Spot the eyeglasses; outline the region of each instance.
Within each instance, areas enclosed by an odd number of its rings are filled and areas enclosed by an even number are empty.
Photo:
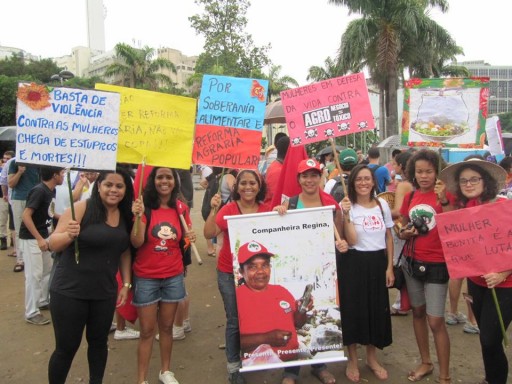
[[[459,184],[463,186],[465,186],[469,183],[468,182],[472,185],[476,185],[483,179],[480,177],[473,177],[469,179],[467,179],[463,178],[459,179]]]

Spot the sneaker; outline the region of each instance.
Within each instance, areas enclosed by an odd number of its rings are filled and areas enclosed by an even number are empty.
[[[174,375],[175,374],[170,371],[166,371],[162,373],[161,370],[159,374],[159,379],[161,383],[166,384],[179,384],[179,382],[175,379]]]
[[[445,323],[449,325],[453,325],[466,323],[467,319],[467,317],[463,314],[459,312],[456,313],[458,314],[448,313],[446,314],[445,319]]]
[[[191,325],[190,323],[190,319],[185,319],[183,322],[183,324],[184,332],[188,333],[192,331]]]
[[[182,340],[186,338],[185,333],[184,326],[178,327],[180,326],[174,326],[173,324],[173,340]]]
[[[127,327],[126,326],[124,330],[116,330],[114,334],[114,339],[117,340],[123,340],[138,339],[140,336],[140,332],[131,328]]]
[[[472,334],[479,334],[480,332],[480,331],[477,325],[475,325],[468,321],[469,322],[466,322],[463,328],[463,332],[465,333]]]
[[[116,330],[117,329],[117,325],[116,322],[112,322],[111,325],[109,332],[112,332]]]
[[[45,325],[50,323],[50,320],[40,314],[38,314],[36,315],[26,319],[26,322],[36,325]]]
[[[246,381],[242,374],[238,371],[230,373],[229,374],[228,379],[230,384],[246,384]]]

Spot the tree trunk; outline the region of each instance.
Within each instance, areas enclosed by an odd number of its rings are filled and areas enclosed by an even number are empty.
[[[397,135],[399,133],[398,120],[397,96],[398,80],[398,75],[396,69],[390,69],[388,73],[388,77],[386,97],[386,134],[386,138],[393,135]]]
[[[379,85],[379,137],[381,141],[384,139],[386,130],[386,119],[385,98],[385,89],[383,85]]]

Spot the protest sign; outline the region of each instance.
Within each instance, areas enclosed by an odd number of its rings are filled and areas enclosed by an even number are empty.
[[[238,78],[222,76],[204,75],[203,79],[197,115],[193,154],[193,163],[198,164],[230,168],[251,169],[256,169],[260,158],[262,131],[268,85],[268,80]]]
[[[494,156],[499,155],[504,155],[504,146],[500,122],[498,116],[492,116],[486,120],[486,127],[485,129],[490,153]]]
[[[57,87],[53,88],[33,83],[20,83],[18,87],[17,100],[17,116],[16,153],[17,161],[21,163],[44,165],[68,168],[98,170],[108,170],[115,169],[119,120],[119,95],[96,91]]]
[[[487,106],[489,95],[489,78],[484,77],[468,78],[422,79],[415,78],[405,81],[404,96],[404,108],[402,120],[402,144],[412,146],[421,146],[467,148],[482,148],[485,140],[485,120],[487,116]]]
[[[330,79],[293,89],[286,90],[281,92],[281,98],[292,146],[308,144],[336,137],[368,130],[375,128],[366,82],[363,72],[346,76]]]
[[[96,84],[96,89],[120,93],[121,97],[120,113],[118,162],[141,164],[144,158],[146,164],[157,166],[164,166],[183,169],[190,169],[194,126],[194,120],[196,101],[192,98],[117,86],[104,84]]]
[[[512,214],[512,200],[499,200],[499,202],[458,210],[436,215],[436,220],[445,258],[449,272],[451,278],[458,278],[480,276],[492,272],[498,272],[512,269],[512,230],[510,226],[510,218]]]
[[[227,217],[230,245],[234,253],[234,269],[242,351],[242,371],[247,371],[340,361],[345,359],[343,351],[339,308],[336,304],[337,289],[332,206],[308,209],[292,210],[280,217],[276,212],[234,216]],[[271,256],[271,267],[266,280],[259,276],[257,284],[267,284],[264,290],[258,291],[253,288],[247,265],[240,274],[239,260],[248,265],[247,250],[255,254],[264,247]],[[297,329],[292,319],[300,309],[300,302],[306,303],[311,294],[313,298],[313,310],[307,313],[307,323]],[[246,340],[256,335],[261,343],[251,343]],[[244,284],[239,283],[242,276],[245,280]]]

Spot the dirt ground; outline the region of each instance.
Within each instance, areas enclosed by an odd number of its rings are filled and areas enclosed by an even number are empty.
[[[207,256],[205,240],[198,240],[197,247],[203,259],[203,266],[194,261],[189,270],[187,285],[191,298],[190,316],[193,330],[184,340],[175,342],[173,352],[172,369],[181,384],[220,384],[227,383],[224,351],[218,348],[223,343],[225,321],[222,301],[216,285],[215,258]],[[0,253],[0,383],[47,383],[47,364],[54,347],[53,329],[51,325],[43,326],[30,325],[24,321],[24,273],[12,273],[15,259],[7,256],[13,248]],[[412,328],[412,316],[393,317],[393,344],[377,355],[389,373],[388,383],[407,383],[406,373],[418,364],[418,353]],[[462,333],[462,325],[448,327],[451,340],[451,375],[453,383],[477,383],[484,377],[478,336]],[[109,354],[104,383],[136,383],[136,356],[137,340],[115,341],[111,333],[109,344]],[[86,344],[84,340],[74,360],[67,383],[88,383],[88,371],[86,357]],[[249,384],[280,383],[281,369],[248,373],[244,376]],[[200,214],[200,206],[204,191],[195,190],[193,218],[195,231],[201,235],[203,223]],[[159,358],[158,343],[155,343],[151,362],[149,383],[158,383]],[[361,383],[379,383],[364,363],[364,349],[360,349]],[[329,363],[329,368],[339,382],[348,383],[344,374],[346,363]],[[308,366],[301,369],[300,384],[320,383],[310,374]],[[439,373],[431,337],[431,350],[436,368],[434,374],[424,379],[423,383],[433,383]],[[390,297],[393,301],[396,290],[391,290]],[[460,309],[466,313],[465,307],[461,302]],[[512,355],[509,348],[507,352],[510,361]]]

